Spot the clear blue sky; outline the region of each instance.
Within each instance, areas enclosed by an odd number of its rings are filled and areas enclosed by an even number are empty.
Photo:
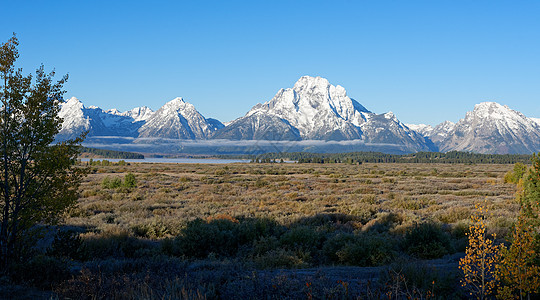
[[[0,19],[0,41],[5,42],[15,31],[20,41],[20,66],[28,73],[42,63],[49,69],[55,68],[58,74],[69,73],[70,79],[66,85],[67,97],[76,96],[87,105],[124,110],[143,105],[156,109],[169,100],[181,95],[207,117],[228,121],[243,115],[256,103],[270,100],[279,89],[291,87],[301,75],[323,76],[333,84],[344,86],[350,96],[372,111],[378,113],[393,111],[401,121],[408,123],[425,123],[434,125],[445,120],[457,121],[478,102],[497,101],[532,117],[540,117],[540,1],[251,1],[16,1],[0,0],[2,15]]]

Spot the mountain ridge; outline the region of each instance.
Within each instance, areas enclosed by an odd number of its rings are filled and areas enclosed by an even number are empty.
[[[468,151],[480,153],[530,153],[540,151],[540,118],[529,118],[505,105],[494,102],[481,102],[456,123],[445,121],[435,126],[420,124],[404,124],[391,112],[375,114],[349,96],[343,86],[330,84],[328,80],[321,77],[303,76],[290,88],[281,88],[270,101],[254,105],[245,115],[225,124],[215,119],[205,117],[190,103],[179,97],[172,99],[155,111],[145,106],[121,112],[116,109],[104,110],[95,106],[86,106],[74,96],[62,104],[59,116],[65,119],[56,140],[73,138],[88,130],[88,138],[106,143],[106,139],[113,138],[126,138],[138,143],[149,143],[153,140],[225,140],[240,141],[244,140],[289,141],[355,141],[369,151],[369,145],[388,146],[399,152],[440,151]]]

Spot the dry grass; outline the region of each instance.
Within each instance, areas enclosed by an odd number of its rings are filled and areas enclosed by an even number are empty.
[[[138,163],[125,166],[104,166],[97,168],[83,182],[78,207],[71,212],[66,220],[68,225],[82,226],[97,234],[114,231],[118,231],[141,235],[141,227],[161,227],[158,233],[151,233],[146,237],[157,238],[176,235],[188,221],[198,218],[208,218],[219,214],[237,217],[272,218],[285,226],[301,218],[322,214],[337,213],[361,217],[364,226],[388,212],[401,216],[401,223],[393,229],[398,231],[414,223],[429,220],[450,224],[466,222],[475,203],[486,199],[493,214],[493,230],[512,221],[516,215],[519,207],[514,201],[515,185],[504,183],[504,174],[511,169],[512,165],[455,165],[433,164],[369,164],[357,165],[335,164],[230,164],[226,165],[194,164],[155,164]],[[135,188],[106,189],[100,183],[106,177],[122,177],[128,172],[135,174],[139,185]]]
[[[51,288],[62,298],[104,299],[249,298],[281,299],[286,298],[379,299],[392,293],[398,297],[426,298],[429,294],[446,300],[464,296],[459,287],[457,258],[465,246],[469,218],[475,204],[487,200],[490,212],[488,229],[504,239],[518,212],[519,206],[514,199],[516,185],[504,182],[504,175],[513,165],[374,164],[351,165],[343,164],[149,164],[141,163],[118,166],[98,166],[82,183],[79,205],[66,216],[66,225],[78,232],[55,241],[56,250],[31,261],[20,273],[27,276],[42,274],[23,271],[29,269],[51,269],[51,264],[56,265]],[[130,172],[136,176],[137,188],[127,188],[122,184],[124,176]],[[30,276],[29,282],[42,280]]]

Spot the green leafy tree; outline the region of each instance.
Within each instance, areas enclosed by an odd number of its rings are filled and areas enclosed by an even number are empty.
[[[519,162],[515,164],[512,171],[508,171],[505,175],[504,180],[505,183],[513,183],[517,184],[518,183],[520,179],[522,179],[525,174],[527,170],[527,166],[524,164]]]
[[[532,161],[532,166],[522,177],[518,182],[518,190],[517,199],[521,206],[520,214],[512,234],[511,243],[510,247],[502,252],[502,258],[497,268],[497,273],[503,285],[499,289],[499,293],[498,297],[501,299],[518,298],[523,300],[525,296],[530,299],[531,294],[539,292],[540,286],[540,237],[539,233],[540,225],[540,156],[533,154]]]
[[[26,258],[22,256],[28,247],[33,247],[28,242],[36,231],[37,224],[51,224],[59,221],[64,211],[76,203],[78,186],[85,171],[75,166],[81,138],[58,143],[54,143],[55,135],[60,131],[62,119],[58,116],[59,108],[63,93],[62,88],[67,76],[57,82],[53,82],[54,72],[47,74],[42,66],[38,68],[34,76],[30,75],[24,76],[21,69],[15,70],[14,64],[18,56],[18,39],[14,36],[0,46],[0,166],[0,272],[7,270],[10,264]]]
[[[529,300],[531,293],[537,292],[540,287],[540,267],[534,263],[538,255],[535,250],[534,229],[522,213],[519,217],[512,234],[512,243],[509,248],[502,248],[502,258],[496,268],[497,277],[502,282],[503,286],[499,287],[499,293],[498,298],[503,299],[508,299],[514,295],[518,296],[514,298],[524,299],[525,295]]]
[[[525,214],[534,224],[536,226],[540,225],[540,155],[533,154],[532,162],[532,166],[524,177],[522,181],[518,183],[520,190],[518,194],[518,199]]]

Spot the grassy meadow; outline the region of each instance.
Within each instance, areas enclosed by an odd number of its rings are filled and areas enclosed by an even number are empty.
[[[115,299],[143,299],[282,298],[375,299],[428,298],[449,299],[464,297],[459,285],[458,259],[463,256],[470,217],[476,204],[485,202],[490,212],[487,229],[503,242],[520,210],[515,200],[516,185],[504,182],[504,176],[514,166],[493,164],[409,164],[401,163],[327,164],[263,163],[229,164],[164,164],[132,163],[89,166],[91,171],[81,184],[79,204],[67,214],[62,229],[46,252],[29,265],[33,268],[52,265],[46,281],[39,275],[25,275],[24,280],[53,291],[57,298]]]
[[[514,199],[516,188],[514,184],[503,183],[504,174],[512,169],[512,165],[396,164],[364,164],[360,165],[332,164],[230,164],[223,165],[197,164],[146,164],[142,163],[119,166],[94,166],[90,175],[83,181],[78,208],[72,211],[67,219],[67,224],[83,227],[93,234],[120,232],[151,239],[158,239],[178,235],[188,222],[198,218],[207,219],[223,217],[238,218],[270,218],[285,226],[289,226],[302,220],[322,215],[338,215],[350,220],[348,224],[356,230],[369,231],[371,227],[384,223],[390,215],[395,219],[388,230],[394,233],[402,233],[416,223],[431,221],[454,228],[467,223],[475,204],[486,200],[492,215],[491,230],[504,232],[519,210],[519,206]],[[136,188],[106,188],[103,184],[104,179],[122,179],[129,172],[135,175],[137,182]],[[142,228],[156,228],[146,233]]]

